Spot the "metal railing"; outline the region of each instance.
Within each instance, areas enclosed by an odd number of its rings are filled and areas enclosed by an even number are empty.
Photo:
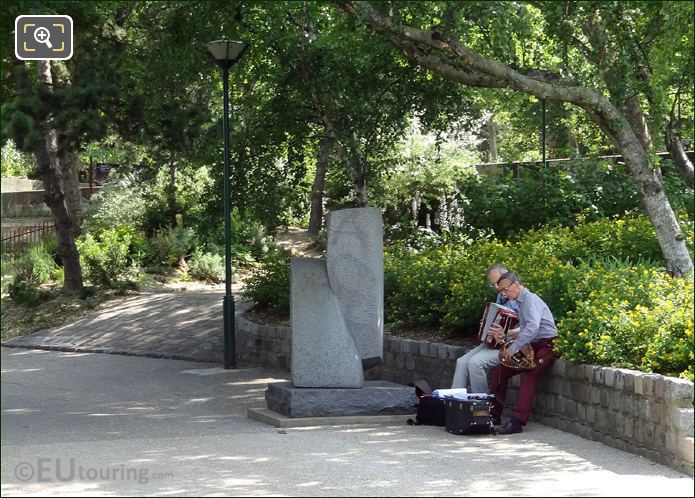
[[[3,254],[8,253],[13,253],[39,243],[43,237],[54,230],[54,223],[51,221],[45,221],[36,224],[13,227],[2,230],[2,239],[1,244]]]

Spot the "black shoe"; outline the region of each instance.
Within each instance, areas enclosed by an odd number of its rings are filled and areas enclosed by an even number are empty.
[[[511,434],[520,433],[523,431],[523,427],[521,425],[512,423],[512,421],[508,421],[504,426],[497,430],[498,434]]]

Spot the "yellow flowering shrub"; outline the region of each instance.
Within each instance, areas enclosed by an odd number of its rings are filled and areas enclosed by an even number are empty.
[[[390,247],[385,252],[385,321],[393,323],[405,323],[418,327],[425,327],[439,324],[444,313],[444,304],[450,289],[451,269],[453,261],[461,255],[447,247],[431,248],[418,252],[402,247]]]
[[[558,321],[559,336],[556,346],[566,359],[577,362],[622,367],[693,379],[693,282],[686,279],[674,279],[659,269],[636,266],[610,271],[599,265],[593,268],[582,268],[583,279],[577,280],[574,290],[567,292],[577,298],[576,307]]]

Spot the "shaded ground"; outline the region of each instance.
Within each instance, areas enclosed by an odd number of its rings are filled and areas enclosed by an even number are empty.
[[[199,284],[181,287],[186,291],[145,293],[120,301],[108,303],[101,309],[66,325],[40,331],[23,337],[19,337],[3,342],[4,346],[68,351],[96,352],[191,360],[221,363],[223,359],[222,300],[224,293],[224,285],[214,286]],[[243,312],[250,304],[238,301],[236,308],[237,313]]]

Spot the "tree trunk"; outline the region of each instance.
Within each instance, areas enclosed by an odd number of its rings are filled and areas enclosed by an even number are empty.
[[[665,258],[667,271],[674,276],[680,277],[693,274],[693,265],[692,260],[685,244],[685,239],[662,185],[659,171],[650,165],[648,156],[639,138],[626,121],[621,121],[617,119],[599,115],[592,108],[584,107],[592,119],[613,142],[627,165],[641,195],[643,206],[655,229],[656,235]]]
[[[351,171],[355,192],[355,198],[357,207],[368,207],[368,200],[366,182],[364,171],[364,169],[361,164],[357,166],[348,165]]]
[[[169,208],[171,216],[171,222],[172,226],[176,226],[177,222],[176,218],[177,212],[177,200],[176,191],[177,187],[176,176],[177,165],[176,160],[174,154],[171,154],[169,162],[169,190],[168,194]]]
[[[340,8],[370,24],[412,61],[452,81],[471,86],[494,88],[507,88],[529,94],[541,99],[572,103],[584,109],[612,141],[624,158],[643,200],[646,213],[653,225],[669,272],[674,276],[693,275],[693,263],[680,228],[657,174],[650,164],[646,150],[624,114],[599,92],[594,89],[555,82],[549,77],[524,75],[505,64],[475,52],[455,39],[439,31],[425,30],[396,23],[366,2],[342,2]],[[434,48],[447,54],[455,62],[451,63],[442,60],[433,50],[423,51],[418,44]]]
[[[308,231],[310,235],[317,235],[322,228],[323,220],[323,197],[326,172],[329,165],[329,157],[335,145],[334,139],[325,133],[320,139],[319,150],[317,160],[316,172],[311,194],[311,203],[309,227]]]
[[[413,221],[418,222],[421,200],[419,191],[416,191],[411,201],[411,212]]]
[[[495,163],[499,161],[497,145],[497,127],[494,121],[494,117],[492,114],[487,121],[486,125],[488,133],[488,147],[489,153],[488,162]]]
[[[679,174],[691,188],[693,188],[694,176],[694,168],[692,163],[685,152],[680,136],[676,131],[672,129],[669,122],[667,125],[667,130],[665,140],[668,149],[672,160]]]
[[[366,184],[366,164],[363,153],[360,149],[360,144],[354,131],[350,143],[351,152],[350,156],[352,160],[346,165],[353,180],[357,207],[367,207],[368,205],[367,189]]]
[[[634,94],[626,100],[625,113],[627,118],[645,150],[649,152],[652,148],[652,140],[645,117],[638,100],[637,96]]]
[[[81,232],[82,214],[82,202],[79,184],[79,173],[81,163],[79,153],[68,151],[61,152],[59,155],[59,162],[63,178],[63,184],[66,208],[73,224],[72,230],[75,237],[79,236]]]
[[[57,135],[55,129],[50,129],[39,143],[36,152],[37,168],[38,174],[44,185],[44,200],[53,214],[59,242],[59,252],[62,259],[64,270],[64,290],[70,293],[83,293],[83,281],[78,252],[75,242],[74,231],[75,224],[69,213],[65,203],[65,194],[63,184],[63,177],[58,158],[58,150]],[[50,61],[40,60],[37,64],[39,81],[51,89],[52,87],[51,66]]]
[[[299,43],[300,47],[300,67],[303,86],[308,93],[314,110],[317,114],[325,129],[325,133],[330,136],[341,157],[344,161],[353,182],[358,207],[367,207],[367,195],[363,161],[356,141],[347,146],[338,139],[334,120],[329,114],[313,84],[309,69],[310,65],[308,61],[306,46],[307,33],[310,38],[314,36],[309,17],[307,2],[302,2],[303,13]]]
[[[576,135],[574,132],[570,132],[569,137],[569,143],[570,147],[574,150],[575,153],[578,157],[580,154],[580,146]]]

